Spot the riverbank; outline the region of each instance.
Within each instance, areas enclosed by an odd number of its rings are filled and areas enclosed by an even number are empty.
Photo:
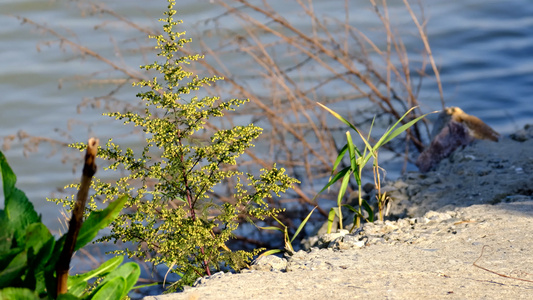
[[[145,300],[198,299],[348,299],[366,298],[387,299],[419,299],[424,297],[434,299],[529,299],[533,289],[533,185],[533,128],[527,127],[510,136],[504,137],[498,142],[481,141],[457,151],[440,163],[436,170],[423,174],[413,171],[390,185],[391,195],[394,200],[391,212],[403,218],[396,221],[365,225],[362,231],[352,235],[339,236],[321,249],[314,248],[309,252],[301,251],[285,260],[273,258],[239,274],[216,274],[198,281],[197,286],[176,294],[146,297]]]

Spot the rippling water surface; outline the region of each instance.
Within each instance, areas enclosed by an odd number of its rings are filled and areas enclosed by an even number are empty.
[[[95,19],[81,14],[77,2],[63,1],[25,1],[13,0],[0,3],[0,136],[8,136],[22,130],[33,136],[40,136],[66,141],[85,141],[91,133],[105,141],[110,137],[117,137],[127,144],[135,145],[139,139],[125,137],[129,131],[100,115],[102,110],[82,108],[83,114],[77,114],[78,107],[84,98],[105,94],[110,88],[96,84],[83,84],[74,76],[86,76],[102,71],[102,64],[97,64],[89,57],[81,57],[70,50],[68,43],[47,45],[55,39],[39,30],[14,18],[18,15],[50,26],[75,41],[97,51],[114,54],[135,73],[137,66],[152,60],[141,53],[127,50],[147,46],[138,40],[129,39],[130,32],[112,23],[95,31]],[[507,134],[527,123],[533,123],[533,105],[531,97],[533,86],[533,7],[529,0],[489,1],[428,1],[424,6],[428,22],[428,34],[433,53],[441,71],[445,99],[448,106],[460,106],[467,112],[477,115],[498,131]],[[73,175],[70,164],[61,164],[61,147],[56,154],[46,158],[53,148],[43,144],[40,151],[24,156],[20,143],[14,142],[10,150],[4,152],[18,176],[19,185],[28,195],[51,228],[59,228],[58,223],[54,217],[58,215],[56,206],[43,200],[52,194],[56,188],[78,179],[80,170]],[[166,1],[126,1],[106,1],[106,6],[147,27],[154,27],[159,14],[166,6]],[[180,16],[185,22],[185,26],[204,26],[201,21],[219,15],[223,10],[208,1],[178,1]],[[420,101],[425,111],[440,109],[437,86],[430,80],[421,93]],[[334,1],[316,1],[317,12],[344,19],[343,5],[333,5]],[[356,22],[370,22],[368,6],[361,5],[361,10],[354,7],[350,14]],[[120,92],[134,101],[135,89],[125,88]],[[419,47],[419,40],[405,40],[406,48]],[[411,22],[408,15],[398,15],[399,24]],[[392,8],[402,7],[401,1],[390,1]],[[107,66],[103,77],[114,74]],[[239,22],[224,25],[239,29]],[[290,11],[294,6],[283,4],[285,10]],[[299,14],[295,13],[292,17],[298,23]],[[237,65],[239,57],[232,57]]]

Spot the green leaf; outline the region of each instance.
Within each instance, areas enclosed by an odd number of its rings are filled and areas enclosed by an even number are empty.
[[[358,165],[362,167],[363,166],[365,166],[368,161],[369,161],[370,157],[374,156],[375,154],[373,147],[370,144],[368,140],[369,138],[370,137],[366,138],[359,132],[357,132],[364,143],[365,145],[365,149],[363,155],[358,158],[357,161]],[[369,153],[367,156],[367,151],[369,151]]]
[[[370,222],[374,222],[374,212],[371,206],[370,206],[366,200],[363,200],[362,204],[364,209],[366,210],[369,216],[368,221]]]
[[[349,131],[346,132],[348,151],[349,149],[349,157],[352,171],[354,171],[354,173],[357,169],[357,158],[355,155],[355,145],[354,145]]]
[[[39,298],[34,292],[27,288],[9,287],[5,288],[0,290],[0,300],[12,300],[16,299],[33,300],[39,300]]]
[[[344,157],[345,154],[348,149],[348,144],[347,144],[343,146],[343,147],[340,151],[333,166],[331,174],[333,174],[336,169],[341,162]]]
[[[335,217],[336,213],[334,209],[335,208],[331,208],[328,215],[328,221],[327,232],[328,234],[331,233],[332,224],[333,224]]]
[[[358,210],[352,206],[348,204],[344,204],[343,207],[345,207],[349,209],[350,211],[355,212],[356,212],[357,214]]]
[[[69,289],[77,285],[81,282],[85,282],[92,278],[96,277],[100,277],[105,275],[111,272],[117,268],[123,262],[124,256],[117,256],[110,259],[103,263],[97,268],[86,273],[72,276],[68,277],[67,285],[68,289]]]
[[[17,232],[17,241],[23,238],[23,232],[27,225],[41,221],[33,205],[22,191],[15,187],[16,181],[16,176],[9,165],[6,158],[0,150],[0,170],[2,175],[2,179],[5,201],[5,213],[14,231]]]
[[[8,287],[11,283],[19,281],[27,268],[27,259],[28,251],[21,251],[16,255],[6,268],[0,271],[0,288]]]
[[[107,208],[101,211],[93,211],[89,216],[82,226],[79,233],[76,243],[75,251],[79,249],[87,244],[93,240],[97,236],[98,231],[108,226],[119,214],[128,199],[128,195],[123,195],[118,199],[110,203]]]
[[[31,247],[34,248],[35,253],[39,252],[41,248],[51,240],[55,240],[54,239],[47,227],[42,223],[33,223],[26,228],[25,239],[25,248],[28,249]]]
[[[134,286],[133,289],[139,289],[147,287],[156,286],[162,284],[158,282],[154,282],[152,283],[146,284]],[[177,274],[178,276],[182,276],[182,273],[174,273]],[[280,251],[282,250],[277,249]]]
[[[0,169],[2,176],[4,195],[5,198],[9,197],[11,194],[16,188],[15,189],[16,180],[16,176],[9,165],[6,158],[2,152],[0,150]]]
[[[126,284],[126,279],[122,277],[116,277],[109,281],[108,281],[99,288],[91,298],[91,299],[96,300],[120,300],[124,292]]]
[[[347,167],[337,173],[324,187],[324,188],[321,189],[313,199],[313,200],[317,198],[316,197],[328,188],[339,180],[339,179],[344,177],[346,173],[351,171],[351,167]]]
[[[125,278],[126,282],[125,288],[122,297],[126,296],[127,294],[133,287],[136,284],[141,272],[138,264],[133,262],[128,262],[121,266],[117,269],[105,277],[111,279],[115,276]]]
[[[77,297],[81,297],[84,293],[88,285],[89,284],[85,281],[80,281],[82,282],[79,282],[75,285],[71,287],[68,288],[68,293],[72,295]]]
[[[283,251],[280,249],[271,249],[273,250],[269,250],[264,252],[260,255],[259,254],[258,259],[262,257],[267,256],[278,253],[280,253]]]
[[[321,106],[323,108],[329,112],[338,119],[342,122],[350,127],[357,132],[359,132],[355,126],[341,116],[337,113],[334,111],[330,109],[324,105],[318,102],[316,103]]]
[[[125,279],[125,283],[123,291],[121,298],[127,295],[127,294],[137,281],[140,275],[140,267],[135,262],[129,262],[124,264],[107,275],[106,275],[105,279],[101,282],[101,285],[105,285],[109,282],[111,282],[117,278],[121,278]]]
[[[359,169],[353,172],[354,177],[356,181],[356,184],[359,186],[361,186],[361,179],[360,175],[362,168],[359,168]]]
[[[420,116],[413,120],[412,120],[405,124],[401,126],[395,130],[388,136],[387,137],[380,146],[388,142],[403,132],[409,128],[421,119],[428,115],[429,114],[425,114],[421,116]]]
[[[258,226],[258,228],[265,230],[276,230],[282,232],[284,232],[284,230],[278,227],[272,226],[268,226],[264,227]]]
[[[38,245],[34,245],[34,247],[29,247],[27,246],[30,251],[28,251],[28,264],[27,269],[24,280],[24,285],[27,287],[35,287],[33,290],[38,294],[42,294],[46,292],[45,279],[46,276],[45,271],[52,258],[52,254],[55,244],[55,240],[53,236],[49,236],[48,240],[46,240],[46,234],[43,240],[46,241],[44,244],[39,243]],[[42,224],[40,223],[33,223],[30,227],[35,224]],[[43,227],[47,230],[47,229],[43,224]],[[45,232],[49,234],[48,231]]]
[[[350,177],[351,174],[350,173],[346,173],[343,178],[340,189],[338,193],[337,205],[340,206],[343,198],[346,192]]]
[[[333,207],[332,210],[334,211],[336,216],[338,217],[340,216],[340,212],[339,207]]]
[[[369,223],[374,221],[374,215],[373,210],[369,204],[363,199],[362,205],[369,215],[369,218],[367,219],[365,218]],[[359,210],[350,205],[346,204],[345,204],[342,206],[347,208],[356,214],[354,217],[354,224],[355,222],[357,217],[359,217],[364,218],[364,216],[359,212]]]
[[[376,117],[374,116],[371,123],[370,129],[369,131],[366,140],[361,134],[361,137],[363,141],[365,144],[365,148],[363,156],[365,157],[363,163],[362,161],[363,167],[369,161],[370,157],[372,157],[376,158],[376,154],[373,148],[370,144],[369,142],[371,137],[371,134],[375,120]],[[368,156],[366,153],[367,153],[368,150],[370,152]]]
[[[21,247],[16,248],[10,249],[9,250],[5,252],[0,255],[0,271],[5,269],[11,262],[19,253],[24,251],[25,249]]]
[[[413,107],[407,111],[392,127],[392,128],[388,130],[376,144],[375,147],[378,148],[385,144],[406,130],[412,126],[421,119],[428,115],[432,113],[436,113],[436,111],[428,113],[418,117],[415,119],[403,125],[396,129],[393,129],[400,124],[400,123],[410,112],[416,108],[417,107]]]
[[[4,253],[9,251],[12,245],[12,241],[14,236],[14,230],[10,224],[9,220],[4,210],[0,210],[0,228],[2,228],[2,230],[0,230],[0,256]],[[0,263],[0,267],[1,269],[1,265]]]
[[[104,279],[98,286],[95,290],[93,295],[90,299],[120,299],[126,296],[133,287],[137,281],[140,275],[140,268],[137,263],[132,262],[128,262],[106,275]]]
[[[313,209],[302,222],[298,228],[297,229],[293,236],[293,238],[289,241],[292,243],[296,237],[298,235],[305,225],[314,211],[317,207],[313,208]]]
[[[329,214],[328,219],[328,233],[331,233],[331,229],[334,218],[334,215],[330,223],[330,219],[333,211],[335,216],[336,214],[339,220],[339,224],[338,222],[339,228],[337,229],[343,229],[343,220],[342,211],[340,205],[337,207],[332,207]]]

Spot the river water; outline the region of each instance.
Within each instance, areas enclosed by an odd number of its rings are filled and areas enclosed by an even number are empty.
[[[83,1],[64,1],[2,0],[0,7],[0,138],[23,131],[32,136],[43,137],[67,143],[87,140],[90,135],[97,135],[103,142],[112,137],[124,144],[134,146],[140,141],[127,135],[131,131],[100,115],[105,107],[92,108],[81,105],[83,99],[109,93],[110,87],[87,79],[113,78],[114,73],[108,67],[72,50],[68,44],[53,43],[56,39],[31,25],[24,24],[13,16],[22,16],[50,27],[77,43],[115,58],[132,72],[138,72],[136,67],[153,59],[137,49],[147,46],[142,38],[114,22],[98,15],[91,16]],[[427,19],[427,32],[434,56],[440,70],[446,106],[459,106],[469,113],[476,115],[502,134],[507,134],[533,121],[533,7],[529,0],[466,0],[462,1],[426,1],[423,5]],[[18,177],[19,187],[26,192],[49,227],[60,229],[56,204],[46,202],[45,198],[54,195],[57,188],[78,180],[80,171],[72,173],[72,164],[60,162],[66,153],[80,160],[83,155],[65,151],[62,147],[42,143],[36,152],[25,151],[21,143],[16,140],[3,150]],[[104,5],[146,28],[158,26],[156,21],[166,6],[166,1],[110,0]],[[182,28],[193,32],[205,25],[202,21],[219,15],[224,11],[218,6],[208,1],[179,0],[177,6],[180,16],[185,22]],[[431,80],[424,86],[419,101],[424,104],[424,111],[441,109],[437,87]],[[344,1],[315,0],[316,12],[344,19]],[[351,18],[364,25],[371,10],[366,6],[352,5]],[[290,11],[297,5],[278,0],[269,2],[279,9]],[[411,39],[404,40],[407,49],[420,45],[414,31]],[[137,89],[123,88],[119,94],[133,99]],[[238,28],[238,22],[228,17],[225,26]],[[410,22],[409,15],[399,15],[400,24]],[[389,1],[392,8],[402,6],[402,1]],[[297,25],[299,15],[296,11],[293,17]],[[232,57],[236,66],[239,62],[237,57]],[[94,28],[103,22],[105,26]]]

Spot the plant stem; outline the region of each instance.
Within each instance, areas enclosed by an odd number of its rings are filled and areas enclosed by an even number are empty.
[[[189,206],[189,210],[191,218],[194,222],[196,219],[196,215],[194,205],[195,202],[193,201],[191,191],[189,187],[189,182],[187,177],[186,172],[183,172],[183,181],[185,184],[186,196],[187,202]],[[204,258],[202,263],[205,270],[208,276],[212,276],[209,268],[209,262],[208,260]],[[178,135],[178,142],[180,146],[181,147],[182,147],[181,132],[179,132]],[[185,159],[182,152],[180,156],[180,160],[182,165],[184,166],[184,161]],[[200,250],[203,256],[204,255],[205,255],[204,247],[200,245]]]
[[[83,216],[86,202],[88,197],[88,193],[91,183],[92,178],[96,172],[97,167],[95,163],[95,159],[99,142],[98,139],[92,138],[88,140],[85,162],[82,174],[80,187],[69,224],[69,230],[67,234],[65,242],[56,266],[57,289],[56,291],[58,295],[67,293],[67,283],[69,267],[72,255],[74,251],[78,235],[83,223]]]
[[[361,211],[361,209],[363,201],[362,196],[362,182],[361,177],[363,166],[364,165],[359,165],[359,171],[358,169],[359,174],[358,191],[358,199],[359,203],[358,210],[358,215],[356,219],[356,228],[360,228],[361,224],[362,209]]]

